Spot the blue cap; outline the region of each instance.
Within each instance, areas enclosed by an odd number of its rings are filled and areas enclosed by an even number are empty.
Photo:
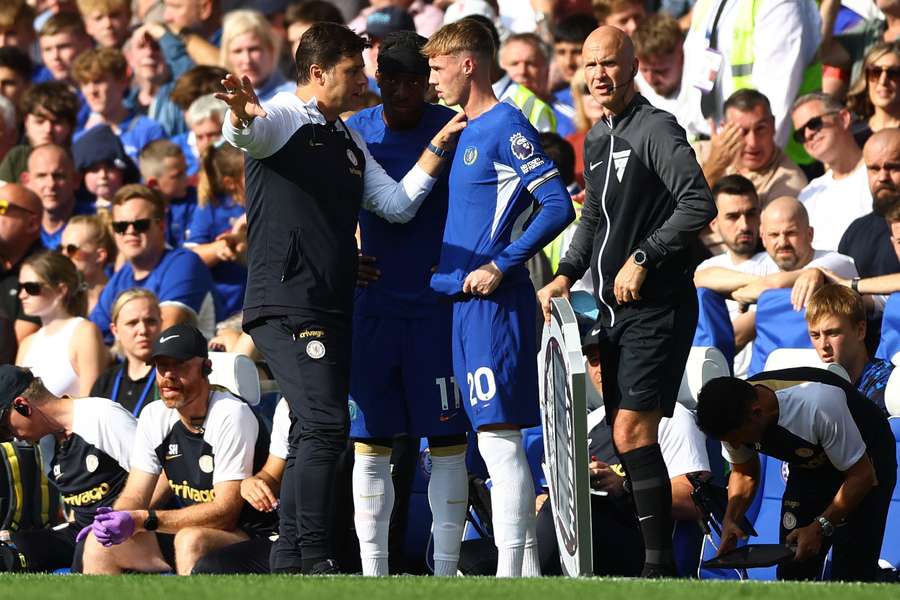
[[[401,8],[392,6],[377,10],[371,13],[366,20],[366,28],[365,33],[371,37],[381,39],[390,33],[400,31],[415,31],[416,29],[414,21],[407,11]]]
[[[134,183],[140,181],[140,175],[137,167],[125,151],[120,139],[108,125],[97,125],[87,130],[73,145],[72,150],[76,168],[79,172],[83,172],[92,166],[101,163],[108,163],[121,170],[125,173],[125,183]]]

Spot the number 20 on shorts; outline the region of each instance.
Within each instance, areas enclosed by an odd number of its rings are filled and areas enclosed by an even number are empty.
[[[475,406],[478,401],[485,402],[489,402],[496,395],[496,384],[494,375],[491,369],[487,367],[479,367],[473,372],[467,373],[467,380],[469,391],[469,399],[470,405]]]

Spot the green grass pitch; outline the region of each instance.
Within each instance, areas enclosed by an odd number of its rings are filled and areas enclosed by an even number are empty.
[[[423,577],[399,577],[376,579],[352,577],[309,578],[285,576],[212,576],[180,577],[144,576],[95,577],[44,575],[8,575],[0,575],[0,600],[128,600],[134,599],[247,600],[311,599],[320,600],[565,600],[580,598],[595,600],[717,600],[763,598],[770,600],[859,600],[896,598],[899,587],[887,584],[824,584],[694,581],[650,581],[615,579],[591,579],[575,580],[556,578],[521,580],[499,580],[492,578],[439,579]]]

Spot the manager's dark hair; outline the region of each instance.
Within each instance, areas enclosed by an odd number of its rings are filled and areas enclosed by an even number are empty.
[[[758,195],[755,186],[750,180],[743,176],[738,174],[732,174],[721,178],[716,182],[711,191],[714,199],[717,199],[720,194],[724,194],[740,196],[745,196],[753,200],[757,205],[759,202]]]
[[[753,385],[743,380],[733,377],[720,377],[711,380],[704,385],[698,395],[697,414],[697,424],[701,431],[712,439],[720,440],[728,434],[740,428],[747,420],[750,414],[750,407],[757,397]]]
[[[314,64],[318,65],[324,70],[330,70],[345,58],[358,56],[369,45],[366,40],[344,25],[330,22],[319,22],[312,25],[302,36],[295,57],[298,84],[303,85],[309,83],[309,69]]]

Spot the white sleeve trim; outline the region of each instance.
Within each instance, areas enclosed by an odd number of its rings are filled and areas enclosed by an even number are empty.
[[[210,405],[203,439],[211,446],[214,457],[213,486],[228,481],[241,481],[253,475],[253,467],[258,428],[258,422],[249,405],[227,392],[212,392],[210,400]]]
[[[412,219],[431,190],[436,180],[416,163],[400,182],[395,181],[372,156],[365,141],[359,133],[351,128],[347,128],[353,140],[363,152],[365,161],[363,200],[362,207],[380,216],[389,222],[404,223]]]

